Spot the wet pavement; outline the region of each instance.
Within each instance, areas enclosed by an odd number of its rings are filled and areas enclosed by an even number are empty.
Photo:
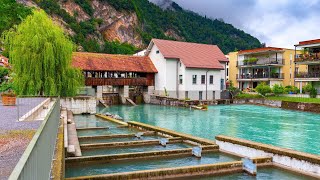
[[[3,106],[1,101],[0,104],[0,180],[8,179],[9,176],[27,147],[34,134],[40,125],[42,121],[24,122],[19,122],[18,119],[38,105],[47,98],[17,98],[17,106]]]

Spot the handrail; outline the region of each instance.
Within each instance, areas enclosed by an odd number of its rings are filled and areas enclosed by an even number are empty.
[[[29,180],[40,179],[50,179],[51,166],[53,158],[55,148],[55,144],[59,125],[60,119],[60,99],[58,96],[54,104],[45,118],[36,132],[31,141],[27,147],[19,161],[10,175],[9,180],[25,179]]]

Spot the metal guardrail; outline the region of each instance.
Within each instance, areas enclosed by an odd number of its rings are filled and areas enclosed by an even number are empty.
[[[269,65],[284,65],[285,61],[285,60],[280,58],[276,58],[260,59],[258,57],[258,61],[254,62],[249,62],[237,61],[237,66],[236,64],[237,68],[239,66],[252,66]]]
[[[295,73],[295,78],[320,78],[320,72],[301,72],[299,73]]]
[[[269,79],[273,78],[274,79],[284,79],[284,73],[272,73],[274,74],[268,73],[264,73],[266,74],[253,74],[255,75],[249,74],[251,75],[247,74],[243,75],[236,74],[236,79],[265,79],[263,78]]]
[[[41,180],[50,179],[51,167],[54,154],[57,135],[60,119],[60,98],[56,98],[56,100],[54,104],[33,137],[18,163],[15,167],[8,180],[15,180],[19,179],[28,180],[33,180],[37,179]]]

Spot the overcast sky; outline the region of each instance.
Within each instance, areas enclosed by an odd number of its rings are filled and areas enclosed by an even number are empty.
[[[320,0],[173,0],[178,4],[185,9],[189,9],[202,15],[207,15],[207,17],[217,18],[221,18],[226,22],[232,24],[236,27],[258,38],[261,42],[265,42],[268,46],[272,46],[288,48],[294,48],[294,44],[296,44],[300,41],[320,38]]]

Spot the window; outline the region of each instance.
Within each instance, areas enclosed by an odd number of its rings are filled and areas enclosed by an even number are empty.
[[[181,65],[181,62],[179,64],[181,68],[182,63]]]
[[[205,75],[201,75],[201,84],[205,84],[206,79]]]
[[[199,100],[202,100],[202,91],[199,91]]]
[[[159,54],[161,52],[158,50],[157,49],[156,54]]]
[[[181,75],[179,75],[179,84],[183,84],[183,76]]]
[[[213,84],[213,75],[210,75],[209,83],[212,84]]]
[[[197,75],[193,75],[192,78],[192,80],[193,84],[197,84]]]

